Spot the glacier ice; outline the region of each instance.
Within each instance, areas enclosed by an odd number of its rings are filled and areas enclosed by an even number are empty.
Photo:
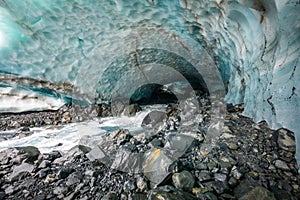
[[[21,91],[19,100],[25,93],[37,97],[46,95],[45,101],[49,100],[49,105],[59,105],[61,100],[77,99],[88,103],[97,100],[106,100],[118,95],[130,96],[138,87],[149,83],[167,85],[175,82],[191,93],[197,85],[216,94],[226,89],[226,101],[233,104],[244,103],[245,107],[244,114],[258,121],[266,120],[271,127],[275,129],[282,127],[292,130],[295,134],[297,142],[297,158],[300,163],[300,122],[299,88],[300,76],[299,64],[300,44],[300,3],[295,0],[237,0],[233,1],[213,0],[188,1],[184,0],[168,1],[146,0],[122,0],[90,1],[76,0],[72,1],[44,0],[0,0],[0,79],[2,110],[13,108],[16,101],[5,101],[7,87],[15,91]],[[147,96],[147,90],[141,94]],[[27,109],[42,109],[31,107]]]

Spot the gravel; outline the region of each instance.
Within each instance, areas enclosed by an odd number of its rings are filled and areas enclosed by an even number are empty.
[[[295,157],[293,133],[285,129],[271,130],[265,122],[255,123],[250,119],[242,115],[243,105],[228,106],[222,135],[214,143],[209,151],[201,153],[201,147],[204,141],[198,137],[205,138],[203,131],[209,122],[209,101],[202,100],[202,116],[207,116],[199,126],[199,131],[178,131],[178,121],[176,126],[170,126],[172,120],[178,120],[175,114],[164,121],[159,133],[149,138],[141,137],[133,137],[127,130],[119,130],[108,138],[111,142],[108,148],[103,153],[106,143],[99,144],[98,148],[91,148],[81,145],[76,146],[66,153],[55,151],[45,154],[40,153],[36,147],[11,148],[0,152],[0,199],[105,199],[223,199],[250,199],[262,194],[267,199],[300,199],[300,177]],[[55,112],[44,112],[0,115],[0,130],[6,130],[12,129],[17,130],[15,134],[29,133],[31,127],[53,124],[68,123],[73,121],[110,115],[108,105],[96,105],[81,109],[83,114],[76,114],[75,108],[67,105]],[[111,158],[117,155],[128,155],[126,162],[119,158],[120,164],[114,162],[115,166],[128,167],[133,160],[148,167],[153,167],[157,166],[154,161],[159,158],[163,164],[155,171],[148,171],[138,170],[134,173],[128,173],[112,167],[111,160],[106,158],[106,154]],[[150,152],[147,162],[136,160],[134,156],[144,152]],[[178,137],[182,141],[188,141],[189,146],[181,145],[185,142],[178,143],[173,139]],[[167,162],[170,154],[178,156],[171,162]],[[2,138],[10,139],[9,135]],[[117,148],[118,152],[113,153]]]

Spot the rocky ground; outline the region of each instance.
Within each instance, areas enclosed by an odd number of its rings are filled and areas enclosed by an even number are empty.
[[[73,122],[77,122],[86,120],[91,119],[95,117],[102,117],[111,116],[110,107],[108,104],[97,104],[86,107],[82,107],[76,106],[66,105],[62,107],[57,111],[46,111],[36,112],[14,113],[6,113],[0,114],[0,131],[15,129],[20,129],[21,132],[24,127],[28,128],[37,127],[48,125],[54,125],[65,124]]]
[[[193,136],[188,148],[184,147],[184,153],[176,154],[179,150],[171,136],[176,136],[176,115],[172,116],[167,111],[164,129],[159,129],[159,133],[143,139],[132,136],[127,130],[119,130],[112,136],[105,136],[96,149],[81,145],[75,147],[66,153],[55,151],[42,155],[36,147],[25,147],[13,148],[0,152],[0,199],[67,199],[151,199],[155,200],[210,199],[242,199],[246,200],[259,199],[300,199],[300,177],[294,156],[295,152],[294,134],[284,129],[275,131],[270,129],[265,122],[256,124],[250,119],[241,115],[243,105],[236,106],[228,106],[222,134],[210,151],[202,151],[201,146],[205,140],[205,135],[201,131],[188,134]],[[107,105],[99,105],[86,108],[80,112],[72,107],[66,106],[55,112],[28,113],[15,115],[7,114],[0,116],[0,129],[5,130],[19,128],[15,135],[30,131],[31,127],[44,125],[64,123],[83,120],[91,116],[104,116],[111,115]],[[135,156],[125,158],[136,161],[140,154],[150,152],[143,163],[140,171],[135,165],[121,160],[119,164],[120,170],[116,167],[111,167],[117,162],[108,160],[100,153],[114,155],[117,161],[119,151],[126,152]],[[158,158],[168,164],[161,167],[162,171],[146,172],[145,168],[152,166]],[[171,160],[166,159],[170,153],[177,159]],[[202,114],[206,116],[205,109],[209,104],[202,104],[204,109]],[[148,126],[153,122],[145,120],[144,126]],[[136,171],[124,170],[126,167],[136,169]],[[99,147],[108,150],[103,153]],[[6,135],[2,140],[9,139]],[[107,146],[107,141],[111,142]],[[121,171],[130,171],[129,173]]]

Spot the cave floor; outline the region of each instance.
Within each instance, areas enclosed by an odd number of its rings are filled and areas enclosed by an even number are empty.
[[[109,168],[98,160],[90,161],[86,155],[90,149],[83,146],[76,146],[66,154],[56,151],[41,154],[35,147],[13,148],[0,152],[0,199],[125,199],[236,199],[300,199],[300,177],[295,157],[295,143],[293,133],[285,129],[271,130],[265,122],[255,123],[249,118],[242,116],[243,104],[234,106],[228,106],[222,133],[209,152],[200,151],[201,141],[196,144],[170,166],[168,176],[158,185],[154,187],[142,173],[135,174],[122,172]],[[14,137],[25,137],[30,134],[30,127],[61,124],[88,119],[91,116],[110,116],[108,105],[97,105],[75,111],[82,114],[74,116],[75,108],[66,105],[58,111],[37,112],[18,114],[0,114],[0,130],[18,129],[15,133],[9,136],[5,135],[0,136],[2,141]]]

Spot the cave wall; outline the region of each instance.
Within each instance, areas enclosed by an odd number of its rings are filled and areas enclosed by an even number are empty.
[[[19,0],[1,0],[0,5],[0,60],[1,86],[15,91],[16,85],[21,85],[26,91],[36,87],[48,87],[55,90],[60,89],[61,94],[91,99],[95,97],[111,98],[112,82],[119,83],[126,82],[126,88],[136,84],[146,84],[131,81],[132,76],[142,80],[145,74],[133,69],[142,66],[142,70],[151,71],[148,75],[153,83],[166,84],[188,79],[188,83],[194,82],[192,79],[202,78],[211,91],[226,89],[226,101],[233,104],[244,103],[245,107],[244,114],[258,122],[264,120],[274,129],[282,127],[292,130],[299,141],[300,122],[299,90],[300,71],[299,66],[300,42],[300,5],[298,0],[240,0],[234,1],[212,0],[190,1],[185,0],[171,1],[146,0],[127,1],[123,0],[97,1]],[[193,67],[184,67],[189,65],[194,66],[196,70],[201,71],[202,76],[188,76],[194,74]],[[33,84],[32,79],[42,80],[51,84]],[[161,77],[150,76],[154,73],[165,75]],[[18,82],[18,77],[29,78]],[[143,50],[148,49],[149,54],[142,54]],[[55,99],[63,96],[55,94]],[[8,75],[15,78],[9,81]],[[166,76],[173,69],[172,75]],[[118,91],[123,88],[119,84]],[[67,92],[66,87],[72,85]],[[299,147],[296,154],[300,155]],[[52,84],[64,85],[59,87]],[[5,103],[9,108],[9,101]],[[219,78],[223,79],[221,84]]]

